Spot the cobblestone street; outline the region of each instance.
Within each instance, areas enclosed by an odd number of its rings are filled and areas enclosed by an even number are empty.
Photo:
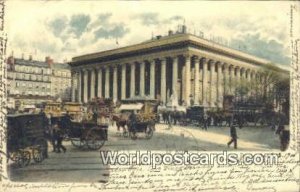
[[[198,127],[186,126],[174,126],[170,129],[165,124],[158,124],[152,138],[147,140],[142,132],[140,133],[137,140],[131,140],[130,138],[121,136],[117,131],[116,127],[113,126],[109,128],[109,139],[101,149],[105,151],[134,151],[138,150],[173,151],[177,150],[213,151],[234,150],[233,147],[228,148],[226,144],[229,140],[229,127],[210,127],[207,132]],[[67,153],[57,153],[49,152],[49,157],[41,163],[33,163],[26,167],[22,168],[12,168],[10,174],[11,180],[16,181],[34,182],[38,181],[43,182],[107,182],[109,179],[109,167],[102,164],[102,162],[99,151],[90,151],[88,148],[78,149],[73,146],[70,141],[65,141],[64,144],[67,148]],[[241,129],[237,129],[238,137],[238,151],[279,151],[279,139],[270,128],[246,127]],[[49,144],[49,151],[53,148]]]

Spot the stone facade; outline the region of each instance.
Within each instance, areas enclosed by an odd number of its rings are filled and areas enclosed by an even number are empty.
[[[188,106],[192,104],[210,107],[223,107],[223,95],[234,94],[234,89],[237,83],[245,80],[250,81],[259,77],[258,71],[263,66],[271,62],[212,42],[193,35],[184,33],[179,33],[155,39],[138,44],[117,49],[75,57],[70,62],[72,73],[72,100],[84,103],[95,97],[113,98],[114,100],[118,100],[138,96],[148,96],[151,98],[160,98],[163,103],[167,103],[171,94],[176,94],[179,102]]]
[[[53,100],[59,98],[63,100],[70,100],[71,75],[69,66],[67,64],[63,64],[53,63],[53,61],[46,57],[46,61],[37,61],[32,59],[30,56],[29,59],[19,58],[15,58],[11,55],[7,60],[7,69],[8,97],[11,104],[8,108],[14,108],[18,105],[31,105],[40,104],[43,102]]]

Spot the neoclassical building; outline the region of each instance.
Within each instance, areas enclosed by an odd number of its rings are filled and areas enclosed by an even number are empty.
[[[187,105],[192,103],[212,107],[222,107],[224,94],[232,94],[236,84],[241,81],[250,81],[256,78],[260,78],[258,72],[261,67],[271,62],[248,54],[247,54],[184,32],[174,34],[170,30],[168,36],[158,36],[154,39],[134,45],[116,49],[74,57],[70,63],[72,76],[72,100],[84,103],[95,97],[113,98],[114,100],[118,100],[140,96],[146,96],[153,98],[160,99],[163,103],[167,103],[170,95],[176,94],[179,101]]]

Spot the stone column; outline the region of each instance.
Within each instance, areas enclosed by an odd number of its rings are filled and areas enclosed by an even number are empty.
[[[81,80],[82,76],[82,72],[80,69],[78,72],[77,89],[78,90],[77,93],[78,91],[77,95],[78,99],[77,97],[79,103],[83,102],[82,101],[81,97],[82,93],[82,86],[81,88],[82,80],[81,82],[82,78]]]
[[[105,70],[105,98],[109,98],[110,96],[109,91],[110,93],[110,82],[109,81],[110,77],[109,79],[110,71],[108,66]]]
[[[144,61],[140,63],[140,96],[144,96],[145,94],[145,61]]]
[[[75,102],[75,94],[76,90],[75,86],[76,72],[75,71],[71,71],[71,85],[72,93],[71,98],[72,102]]]
[[[113,69],[113,100],[117,100],[118,98],[118,92],[117,87],[118,89],[117,73],[117,69],[118,69],[116,65]]]
[[[217,100],[217,106],[221,108],[222,106],[222,100],[223,102],[222,97],[222,76],[221,69],[222,71],[221,64],[222,63],[218,63],[217,68],[217,84],[216,82],[217,90],[217,97],[216,102]]]
[[[245,74],[246,76],[245,72],[245,68],[241,68],[240,71],[240,80],[241,84],[245,85],[244,84],[245,80]]]
[[[236,71],[237,69],[236,73],[236,77],[235,78],[236,82],[234,88],[234,95],[236,91],[236,88],[240,86],[241,81],[240,68],[238,67],[236,67]]]
[[[247,95],[250,96],[251,96],[251,72],[249,68],[248,70],[246,70],[247,77],[246,75],[246,77],[248,89],[249,90]]]
[[[174,92],[177,96],[177,89],[178,73],[178,57],[176,56],[177,57],[173,57],[173,67],[172,82],[172,93],[174,96]]]
[[[98,75],[97,73],[98,77],[98,97],[101,98],[102,96],[102,70],[100,67],[98,70]]]
[[[241,68],[237,67],[236,79],[238,84],[241,82]]]
[[[91,98],[89,99],[92,99],[96,97],[95,92],[95,71],[93,68],[91,71],[91,83],[90,87],[91,85],[90,92],[90,96]]]
[[[123,64],[122,67],[122,75],[121,90],[121,99],[125,99],[126,97],[126,64]]]
[[[162,58],[164,59],[161,59],[161,99],[164,104],[166,104],[166,58]]]
[[[191,80],[190,82],[191,76],[191,71],[190,73],[191,67],[191,56],[189,55],[185,55],[185,95],[184,99],[188,107],[189,105],[190,107],[190,101],[191,85]]]
[[[251,80],[251,70],[249,68],[247,71],[247,80],[250,84]]]
[[[228,73],[229,72],[228,80],[229,88],[229,93],[232,94],[233,94],[233,87],[232,83],[233,79],[234,70],[233,66],[229,66],[228,70],[229,69]]]
[[[135,63],[131,64],[131,74],[130,89],[130,97],[134,97],[135,95]]]
[[[213,99],[213,93],[214,95],[213,91],[214,85],[213,78],[213,74],[215,69],[215,65],[214,61],[211,61],[210,64],[210,84],[209,93],[210,91],[209,97],[210,107],[213,107],[215,102]]]
[[[199,79],[200,71],[199,73],[200,59],[199,61],[198,57],[196,57],[195,66],[195,90],[194,101],[197,106],[199,103],[199,83],[200,85]]]
[[[88,100],[88,70],[84,70],[84,85],[83,89],[84,87],[83,94],[84,94],[83,99],[83,103],[86,103]]]
[[[227,64],[224,64],[223,79],[223,87],[224,85],[223,90],[223,96],[227,94],[228,88],[228,68]]]
[[[256,81],[255,75],[255,71],[251,71],[250,81],[251,79],[250,83],[251,95],[253,96],[254,95],[253,92],[254,91],[253,88],[255,87],[254,84]]]
[[[150,64],[150,97],[154,99],[155,99],[155,60],[152,60]]]
[[[202,63],[202,97],[203,101],[202,102],[203,106],[207,106],[207,90],[208,92],[207,87],[207,69],[208,67],[206,59],[204,59]]]

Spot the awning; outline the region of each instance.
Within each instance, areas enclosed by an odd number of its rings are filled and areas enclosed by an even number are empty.
[[[125,110],[141,110],[143,106],[143,104],[141,103],[137,103],[135,104],[122,104],[119,108],[120,111]]]
[[[31,109],[36,108],[35,105],[24,105],[24,107],[22,108]]]

